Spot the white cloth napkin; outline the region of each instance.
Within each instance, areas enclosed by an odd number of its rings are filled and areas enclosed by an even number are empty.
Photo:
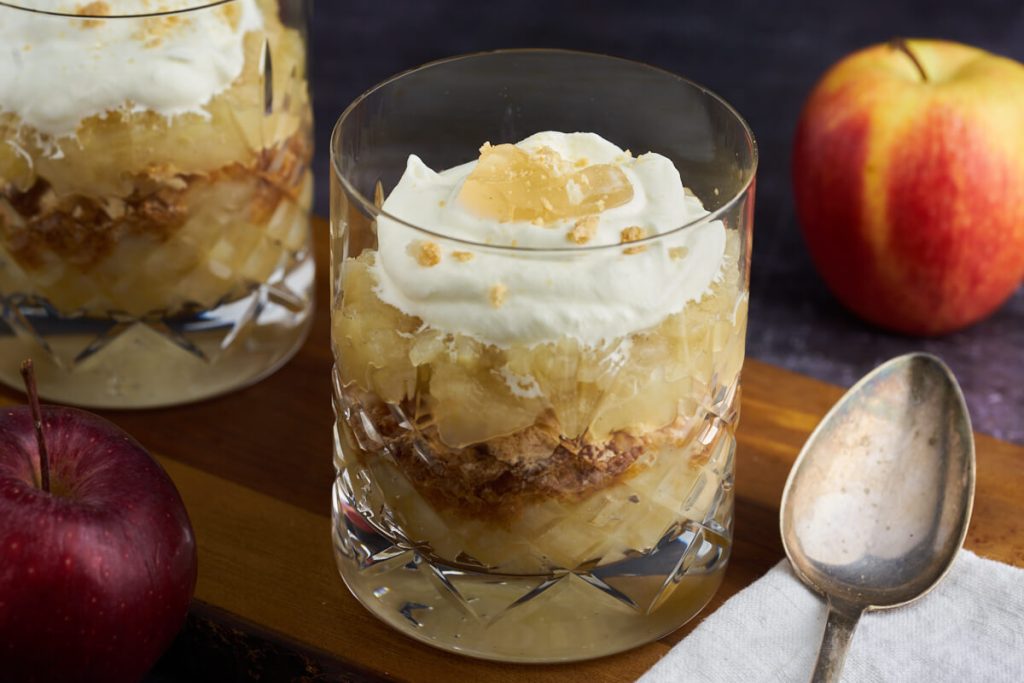
[[[842,678],[843,683],[878,682],[969,683],[974,681],[1024,683],[1024,570],[980,557],[962,550],[950,572],[932,592],[908,606],[865,614],[860,621],[849,650]],[[727,601],[640,679],[641,683],[734,682],[806,682],[810,678],[828,611],[823,600],[803,585],[784,559],[762,578]]]

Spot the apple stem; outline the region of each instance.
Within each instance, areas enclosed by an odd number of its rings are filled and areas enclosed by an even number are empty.
[[[916,56],[910,49],[905,39],[899,37],[890,39],[890,46],[894,49],[900,50],[909,58],[916,68],[920,75],[924,83],[929,81],[927,74],[922,64]]]
[[[50,478],[48,453],[44,437],[42,415],[33,364],[31,359],[25,359],[21,365],[21,372],[28,396],[30,409],[34,424],[38,448],[40,465],[40,485],[43,491],[50,493]]]

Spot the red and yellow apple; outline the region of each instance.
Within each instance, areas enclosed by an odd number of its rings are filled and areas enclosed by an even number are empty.
[[[897,40],[858,51],[834,65],[814,88],[801,114],[794,141],[792,173],[798,216],[810,253],[825,282],[841,302],[864,319],[885,328],[914,335],[936,335],[959,329],[988,316],[1010,296],[1024,277],[1024,64],[959,43],[929,40]]]

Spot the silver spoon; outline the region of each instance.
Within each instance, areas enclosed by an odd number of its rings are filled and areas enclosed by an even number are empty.
[[[898,607],[921,597],[937,584],[949,570],[965,537],[973,503],[975,476],[975,452],[970,420],[961,390],[950,370],[937,357],[915,352],[887,361],[858,382],[829,412],[805,444],[787,479],[781,503],[781,535],[787,556],[800,580],[828,599],[828,617],[812,682],[838,681],[852,634],[863,611]]]

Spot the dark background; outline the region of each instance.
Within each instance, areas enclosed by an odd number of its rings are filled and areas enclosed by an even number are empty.
[[[876,331],[840,309],[816,274],[804,248],[794,214],[789,177],[790,143],[801,104],[820,75],[833,63],[853,50],[897,36],[945,38],[965,42],[1024,62],[1024,3],[1018,1],[862,1],[845,3],[748,0],[741,2],[561,2],[550,0],[491,2],[476,0],[316,0],[311,31],[312,81],[317,121],[317,212],[327,215],[328,139],[334,122],[352,98],[388,76],[435,59],[468,52],[511,47],[556,47],[594,51],[644,61],[679,73],[705,85],[732,103],[753,127],[760,149],[747,355],[846,386],[886,358],[912,350],[929,350],[948,362],[964,386],[976,429],[1021,444],[1024,440],[1024,291],[1020,289],[994,316],[968,330],[939,339],[913,339]]]

